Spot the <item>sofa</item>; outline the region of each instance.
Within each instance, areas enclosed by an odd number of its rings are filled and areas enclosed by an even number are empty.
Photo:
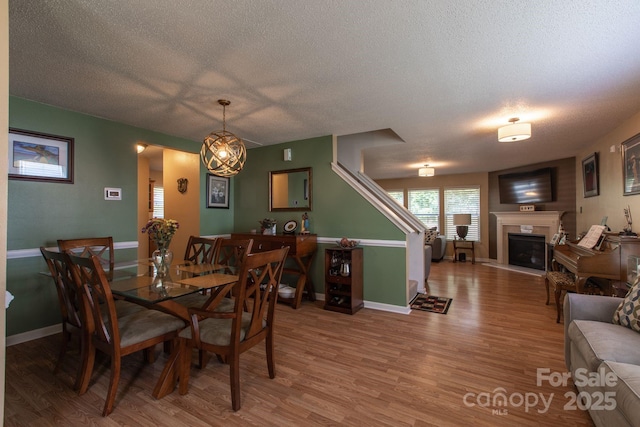
[[[640,333],[632,329],[612,322],[622,298],[594,295],[568,293],[565,297],[563,309],[565,334],[565,362],[582,400],[573,404],[586,406],[596,426],[640,426]]]
[[[442,235],[437,235],[431,243],[425,243],[425,246],[431,246],[432,250],[432,260],[439,261],[443,259],[446,252],[446,245],[447,243],[446,236]]]

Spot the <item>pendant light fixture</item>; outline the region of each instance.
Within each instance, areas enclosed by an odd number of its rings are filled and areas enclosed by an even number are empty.
[[[238,174],[243,167],[246,160],[246,148],[242,140],[232,133],[226,131],[226,106],[230,105],[230,101],[221,99],[217,102],[223,106],[223,127],[222,131],[212,132],[204,138],[200,153],[202,162],[209,171],[216,176],[228,177]]]
[[[431,177],[435,175],[435,170],[433,167],[429,167],[426,163],[425,166],[421,168],[419,168],[418,175],[421,177]]]
[[[501,142],[512,142],[519,141],[527,139],[531,137],[531,123],[517,123],[519,120],[519,118],[515,117],[508,120],[511,124],[502,127],[498,129],[498,140]]]

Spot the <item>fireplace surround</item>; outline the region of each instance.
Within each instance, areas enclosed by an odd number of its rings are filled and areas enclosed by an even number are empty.
[[[509,263],[508,256],[508,233],[522,233],[523,225],[533,234],[545,235],[545,242],[550,242],[553,236],[558,230],[563,211],[534,211],[532,212],[491,212],[496,216],[497,248],[497,263],[506,265]]]

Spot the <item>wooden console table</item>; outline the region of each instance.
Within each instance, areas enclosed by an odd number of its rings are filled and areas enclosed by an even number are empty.
[[[239,239],[253,239],[253,243],[252,252],[262,252],[277,249],[288,246],[290,248],[287,257],[295,262],[295,266],[285,266],[283,273],[298,276],[294,298],[285,298],[279,297],[278,301],[289,303],[295,310],[300,306],[304,290],[306,290],[306,296],[309,301],[315,301],[315,291],[310,275],[310,267],[315,253],[317,249],[317,234],[289,234],[267,235],[248,233],[232,233],[230,238]]]
[[[475,264],[475,241],[467,240],[462,240],[454,239],[453,242],[454,253],[453,256],[453,263],[457,262],[458,254],[459,250],[467,250],[471,251],[472,259],[472,264]]]

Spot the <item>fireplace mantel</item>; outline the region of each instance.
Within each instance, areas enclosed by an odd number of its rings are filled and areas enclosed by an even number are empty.
[[[533,234],[541,234],[545,235],[545,242],[550,242],[553,236],[557,232],[560,225],[561,218],[564,213],[563,211],[544,211],[522,212],[490,212],[498,218],[496,223],[497,235],[497,262],[501,264],[508,264],[508,232],[521,233],[521,226],[533,226]]]

